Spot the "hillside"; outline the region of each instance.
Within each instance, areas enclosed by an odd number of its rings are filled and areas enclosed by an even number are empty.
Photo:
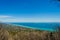
[[[0,23],[0,40],[60,40],[60,33],[58,32],[50,32],[41,30],[37,30],[28,28],[24,28],[19,26],[11,25],[10,24]]]

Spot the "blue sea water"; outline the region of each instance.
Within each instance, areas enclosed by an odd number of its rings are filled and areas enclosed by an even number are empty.
[[[60,27],[60,23],[13,23],[11,24],[19,25],[23,27],[31,28],[41,30],[48,30],[50,31],[55,30],[59,25]]]

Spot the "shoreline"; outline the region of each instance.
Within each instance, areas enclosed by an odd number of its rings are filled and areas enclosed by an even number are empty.
[[[52,29],[40,28],[36,28],[28,26],[19,25],[15,24],[9,24],[15,26],[25,27],[23,28],[28,28],[36,30],[41,30],[48,31],[52,31],[50,32],[56,31]]]

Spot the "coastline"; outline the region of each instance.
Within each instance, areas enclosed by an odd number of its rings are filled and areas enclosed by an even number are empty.
[[[19,25],[15,24],[9,24],[15,26],[20,26],[20,27],[32,29],[37,30],[49,31],[51,32],[56,31],[52,29],[40,28],[36,28],[28,26]]]

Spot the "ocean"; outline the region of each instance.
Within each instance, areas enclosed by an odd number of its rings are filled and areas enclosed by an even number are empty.
[[[51,31],[56,30],[56,28],[60,26],[60,23],[10,23],[15,25],[19,26],[17,25],[24,27],[35,29],[42,30],[46,30]]]

